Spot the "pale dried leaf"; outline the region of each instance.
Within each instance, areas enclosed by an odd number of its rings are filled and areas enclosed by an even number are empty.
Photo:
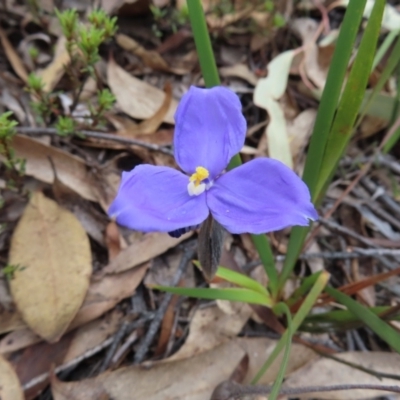
[[[268,65],[268,77],[258,80],[254,93],[253,100],[256,105],[267,110],[270,118],[270,122],[266,129],[266,133],[268,144],[269,157],[280,160],[292,169],[293,163],[289,145],[285,117],[282,109],[277,101],[284,93],[286,89],[290,67],[295,53],[292,49],[275,57]]]
[[[320,386],[352,384],[398,385],[398,380],[374,377],[373,375],[367,373],[327,358],[318,358],[297,371],[284,382],[287,387]],[[395,353],[385,352],[349,352],[335,355],[339,358],[348,362],[356,364],[378,372],[397,375],[400,367],[400,355]],[[313,398],[335,400],[352,400],[373,398],[387,395],[388,394],[377,390],[370,390],[358,389],[354,390],[314,393],[311,395],[303,395],[303,398]]]
[[[312,109],[307,109],[302,112],[292,121],[288,122],[287,129],[290,146],[292,157],[296,164],[299,160],[300,156],[304,153],[304,150],[307,145],[312,132],[316,116],[316,110]]]
[[[277,100],[282,96],[286,89],[290,69],[295,53],[293,50],[289,50],[280,54],[271,61],[268,65],[268,76],[265,78],[259,79],[256,88],[255,88],[253,100],[256,105],[262,108],[266,108],[265,101],[270,98]]]
[[[54,173],[49,158],[53,161],[59,179],[62,183],[87,200],[97,201],[96,185],[94,180],[89,174],[86,165],[82,159],[54,147],[46,145],[41,142],[22,135],[15,135],[12,140],[12,148],[14,149],[16,157],[26,160],[26,174],[47,183],[53,183],[55,178]],[[0,160],[4,158],[0,154]]]
[[[94,390],[99,386],[103,387],[105,392],[114,400],[132,400],[132,393],[136,399],[167,400],[208,400],[215,387],[222,381],[228,379],[245,354],[241,347],[232,340],[213,349],[194,357],[170,363],[157,363],[150,370],[139,366],[121,368],[110,373],[105,373],[93,379],[84,380],[79,382],[67,382],[62,384],[64,392],[68,390],[71,393],[79,393],[80,388],[90,394],[90,386]],[[64,400],[66,397],[55,397],[56,400]],[[93,400],[92,396],[84,399]]]
[[[125,113],[134,118],[141,119],[147,119],[153,116],[161,107],[166,95],[163,91],[127,73],[124,69],[117,65],[113,59],[110,59],[107,70],[107,75],[108,83],[112,92],[116,96],[118,104]],[[176,101],[172,100],[168,112],[164,117],[163,121],[174,125],[174,116],[177,105]]]
[[[103,270],[104,273],[113,274],[127,270],[139,265],[165,252],[169,249],[174,247],[194,234],[193,232],[189,232],[177,239],[170,236],[166,233],[160,233],[152,233],[146,234],[118,254]]]
[[[247,65],[243,64],[236,64],[236,65],[228,67],[220,67],[219,71],[222,77],[237,77],[242,79],[246,81],[250,84],[254,86],[256,86],[258,79],[254,72],[253,72],[249,69]]]
[[[0,400],[24,400],[24,395],[18,378],[14,370],[10,364],[4,358],[0,356]]]
[[[289,167],[293,169],[293,163],[289,143],[287,132],[286,122],[283,111],[279,103],[271,98],[269,98],[264,101],[265,108],[270,116],[270,121],[266,129],[266,133],[268,145],[268,152],[270,157],[279,160]]]
[[[9,40],[8,40],[7,36],[2,28],[0,28],[0,40],[6,55],[9,61],[17,75],[26,83],[28,80],[28,74],[24,65],[20,57],[13,47]]]
[[[66,41],[65,36],[60,36],[56,45],[56,49],[53,61],[45,68],[37,72],[42,79],[44,84],[44,91],[48,92],[52,91],[65,72],[65,67],[69,65],[70,61],[70,57],[65,47]]]
[[[50,342],[58,340],[65,331],[81,306],[86,294],[92,269],[90,244],[87,235],[79,222],[73,214],[62,208],[39,192],[35,192],[32,196],[12,236],[9,259],[9,264],[21,267],[16,270],[14,278],[10,281],[11,292],[14,300],[26,323],[38,334],[46,340]]]

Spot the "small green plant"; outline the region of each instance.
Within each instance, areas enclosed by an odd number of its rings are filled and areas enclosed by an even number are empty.
[[[152,26],[153,33],[158,37],[162,37],[163,33],[162,31],[166,29],[171,30],[175,33],[183,26],[189,22],[189,18],[187,5],[185,3],[180,9],[172,8],[162,8],[152,5],[150,7],[155,22]]]
[[[76,129],[76,122],[71,117],[67,116],[59,116],[57,120],[56,127],[57,133],[61,136],[68,136],[74,134],[74,133]]]
[[[14,279],[14,275],[16,271],[25,269],[26,268],[19,265],[16,265],[6,264],[2,271],[7,281]]]
[[[55,126],[59,135],[64,136],[75,134],[79,129],[94,128],[104,121],[104,113],[112,107],[116,99],[108,89],[102,89],[98,91],[98,98],[97,105],[88,104],[90,116],[82,122],[74,119],[74,112],[79,103],[84,86],[90,76],[96,81],[99,88],[103,86],[95,70],[95,64],[100,60],[99,49],[101,44],[113,37],[117,30],[116,17],[111,18],[102,10],[94,10],[88,16],[86,25],[80,22],[78,13],[74,8],[64,11],[54,10],[60,23],[63,34],[66,39],[66,49],[71,60],[65,67],[65,71],[72,85],[72,102],[67,111],[61,109],[61,104],[56,92],[47,92],[41,78],[33,73],[29,75],[26,90],[30,93],[33,100],[32,107],[42,124],[49,125],[55,121]],[[39,55],[37,49],[33,48],[29,52],[33,60]]]
[[[32,72],[28,77],[28,81],[25,90],[30,93],[33,99],[31,103],[33,109],[36,113],[39,121],[46,124],[49,123],[50,117],[52,113],[56,110],[57,106],[56,107],[54,96],[49,94],[44,91],[44,84],[42,78]]]
[[[12,112],[4,112],[0,117],[0,154],[3,154],[5,157],[4,164],[7,170],[11,171],[19,177],[25,174],[25,160],[20,159],[15,156],[15,153],[11,145],[11,141],[13,137],[16,133],[15,127],[18,122],[11,120]],[[9,182],[14,182],[11,178]]]

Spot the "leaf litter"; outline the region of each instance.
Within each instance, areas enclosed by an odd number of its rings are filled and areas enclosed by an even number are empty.
[[[143,339],[165,296],[153,288],[154,284],[170,285],[177,273],[180,260],[199,232],[190,232],[175,240],[166,234],[130,232],[109,220],[105,213],[118,188],[121,170],[128,170],[144,162],[176,167],[170,155],[157,149],[170,149],[173,140],[174,114],[179,100],[191,84],[201,85],[197,55],[181,2],[175,7],[167,2],[158,5],[158,11],[125,2],[106,1],[103,5],[122,21],[129,14],[136,24],[121,24],[114,42],[102,44],[101,58],[94,66],[94,76],[70,75],[67,68],[77,62],[65,48],[66,40],[51,7],[38,2],[40,13],[26,5],[15,5],[15,14],[0,14],[0,69],[2,86],[0,112],[12,110],[22,127],[11,143],[17,157],[25,160],[24,177],[15,179],[5,171],[3,157],[1,196],[3,201],[0,234],[0,261],[3,268],[0,295],[0,397],[6,399],[46,399],[52,392],[53,399],[209,399],[218,384],[229,379],[245,385],[249,383],[275,346],[285,324],[285,320],[270,317],[266,309],[218,301],[214,303],[172,296],[158,324],[157,334],[148,346]],[[248,123],[247,142],[241,153],[245,161],[263,154],[281,160],[301,174],[316,114],[318,92],[324,85],[335,44],[337,26],[342,20],[333,8],[328,15],[329,26],[322,26],[326,2],[301,2],[292,9],[269,11],[256,4],[203,1],[223,83],[239,94]],[[380,255],[398,243],[398,202],[399,166],[394,154],[383,156],[370,173],[371,184],[362,182],[344,200],[330,219],[338,225],[326,225],[310,239],[295,277],[285,286],[285,296],[290,296],[302,278],[328,268],[338,286],[350,285],[358,301],[372,305],[398,307],[399,282],[394,274],[386,281],[376,278],[386,268],[395,267],[399,254]],[[381,382],[397,384],[398,357],[362,326],[346,332],[327,330],[323,336],[299,331],[290,354],[285,386],[294,387],[314,385],[346,384],[379,381],[371,372],[390,375]],[[388,116],[372,107],[341,164],[322,209],[339,199],[360,165],[371,155],[370,149],[388,123]],[[108,87],[117,100],[97,127],[88,126],[94,119],[76,119],[78,136],[58,136],[47,131],[61,114],[74,115],[74,78],[82,87],[82,95],[75,107],[90,112],[96,105],[98,91]],[[32,70],[40,76],[56,113],[45,123],[37,119],[23,86]],[[251,271],[258,257],[245,234],[228,240],[226,267]],[[369,398],[381,396],[381,392],[361,390],[306,394],[301,398]],[[180,280],[180,286],[204,286],[205,282],[191,265]],[[282,256],[287,248],[287,231],[270,235],[275,255]],[[398,25],[399,11],[388,4],[383,25],[389,31]],[[276,360],[259,383],[271,384],[277,376],[281,358]],[[325,298],[315,313],[337,311],[336,304]],[[351,258],[362,245],[377,252],[371,257]],[[123,144],[100,135],[109,133],[116,137],[138,140],[139,144]],[[347,365],[319,355],[320,349],[356,366]],[[136,351],[144,351],[145,359],[140,365],[131,365]],[[289,22],[284,30],[276,24],[278,11]],[[389,83],[380,95],[391,101],[394,92]],[[59,95],[73,99],[66,114]],[[20,39],[33,30],[45,36],[26,40]],[[79,130],[98,132],[99,137],[83,136]],[[385,57],[374,73],[379,75],[386,63]],[[212,287],[222,287],[226,283],[212,282]],[[297,311],[302,296],[291,307]],[[154,148],[146,148],[139,143],[152,144]],[[254,271],[260,282],[265,279]]]

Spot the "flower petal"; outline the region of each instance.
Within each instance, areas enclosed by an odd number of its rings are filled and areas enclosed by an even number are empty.
[[[310,193],[305,183],[290,169],[279,161],[267,158],[258,158],[230,171],[218,178],[214,184],[207,193],[207,203],[214,218],[231,233],[249,233],[258,234],[282,229],[289,226],[295,225],[308,226],[309,219],[314,220],[318,219],[318,215],[310,200]]]
[[[118,223],[129,228],[146,232],[153,231],[167,232],[190,226],[197,225],[206,219],[209,213],[206,203],[205,193],[198,196],[190,196],[187,189],[188,177],[172,168],[147,165],[141,165],[128,172],[124,172],[117,196],[109,208],[110,216],[115,217]]]
[[[183,171],[190,175],[194,173],[196,168],[200,166],[206,168],[210,173],[210,178],[213,179],[225,169],[232,157],[239,152],[244,143],[246,130],[246,122],[241,110],[242,106],[238,97],[234,92],[222,86],[206,89],[197,88],[192,86],[182,99],[175,114],[175,121],[174,148],[176,161]]]

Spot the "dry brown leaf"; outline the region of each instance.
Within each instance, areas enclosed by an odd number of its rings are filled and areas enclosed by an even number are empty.
[[[239,344],[249,357],[248,371],[244,380],[242,383],[246,384],[251,382],[251,381],[276,347],[277,342],[278,341],[266,338],[236,338],[235,341]],[[314,351],[307,347],[299,344],[292,344],[288,365],[285,376],[289,375],[303,367],[319,356]],[[283,353],[281,353],[260,379],[258,384],[269,384],[275,380],[277,376],[282,363]]]
[[[166,95],[163,91],[131,75],[122,68],[111,58],[108,64],[107,73],[107,79],[111,90],[117,99],[117,102],[123,111],[131,117],[139,119],[147,119],[153,116],[161,107]],[[174,124],[174,115],[176,110],[177,104],[176,100],[172,100],[171,104],[167,113],[163,119],[164,122]]]
[[[118,254],[103,270],[104,273],[111,274],[119,273],[148,261],[174,247],[194,234],[193,232],[189,232],[177,239],[170,236],[166,233],[156,233],[146,234]]]
[[[109,396],[106,392],[101,382],[99,382],[95,385],[93,384],[93,380],[84,380],[77,383],[73,382],[74,383],[64,382],[60,381],[54,373],[50,376],[51,386],[52,393],[54,400],[110,400]]]
[[[212,349],[235,336],[240,332],[252,313],[251,308],[246,304],[241,303],[236,314],[225,314],[219,307],[215,306],[197,310],[190,324],[190,332],[183,346],[173,355],[162,362],[169,362],[184,359],[189,359],[199,354]]]
[[[318,358],[297,371],[285,381],[285,386],[289,387],[318,386],[322,386],[348,384],[366,384],[389,385],[398,385],[398,380],[382,378],[382,379],[367,373],[327,358]],[[395,353],[385,352],[349,352],[335,355],[339,358],[348,362],[357,364],[377,372],[397,375],[400,368],[400,355]],[[358,389],[354,390],[314,393],[311,395],[301,395],[305,399],[312,398],[325,399],[352,400],[372,398],[388,395],[381,391]]]
[[[87,170],[86,165],[80,158],[28,137],[20,135],[15,135],[12,140],[12,148],[14,149],[16,157],[26,160],[26,174],[47,183],[53,183],[55,178],[49,158],[53,161],[59,179],[62,183],[85,199],[93,201],[97,201],[96,185],[95,181],[89,174]]]
[[[170,69],[167,63],[163,58],[157,51],[147,50],[142,46],[138,42],[132,38],[124,34],[117,34],[116,37],[116,43],[124,49],[132,53],[137,56],[142,60],[145,65],[156,70],[167,71]]]
[[[133,268],[122,273],[112,275],[103,277],[100,281],[93,282],[90,286],[83,304],[75,318],[68,329],[72,329],[97,318],[114,307],[118,303],[125,298],[132,296],[135,290],[142,280],[150,264],[144,264],[136,268]]]
[[[115,333],[119,327],[123,316],[121,312],[115,309],[111,314],[88,323],[84,325],[75,332],[67,353],[63,361],[63,364],[70,362],[103,343],[106,339]]]
[[[60,207],[53,201],[47,198],[41,192],[36,192],[32,196],[12,236],[9,259],[9,263],[20,267],[16,270],[14,278],[10,283],[11,292],[14,300],[25,321],[33,330],[47,341],[52,342],[59,339],[77,313],[85,297],[89,284],[89,279],[92,272],[90,243],[86,234],[80,223],[72,213]]]
[[[65,46],[66,40],[64,36],[60,36],[56,45],[55,55],[53,60],[47,67],[41,70],[36,73],[41,77],[44,84],[43,90],[47,92],[52,91],[65,72],[65,68],[70,62],[70,57],[67,51]]]
[[[28,74],[24,65],[20,57],[13,47],[3,29],[0,28],[0,40],[3,47],[6,55],[9,61],[17,75],[26,83],[28,80]]]
[[[14,370],[10,364],[4,358],[0,356],[0,400],[24,400],[24,395],[18,378]]]
[[[154,400],[208,400],[215,386],[229,377],[245,354],[241,347],[232,340],[214,349],[191,358],[169,363],[159,363],[148,369],[138,366],[121,368],[110,373],[105,373],[93,379],[84,380],[80,382],[68,382],[60,384],[56,391],[52,387],[55,400],[65,400],[67,397],[57,397],[58,392],[69,393],[77,393],[81,390],[89,394],[84,400],[95,400],[90,394],[90,388],[95,389],[102,386],[109,397],[115,400],[149,399]]]
[[[16,310],[9,311],[4,309],[1,309],[0,314],[0,334],[1,334],[15,330],[25,327],[25,323],[22,321],[21,317]],[[0,354],[1,352],[1,343],[0,345]]]
[[[324,59],[320,59],[320,49],[316,42],[317,38],[316,33],[319,28],[319,24],[311,18],[298,18],[293,21],[291,25],[294,30],[298,32],[302,39],[304,48],[304,67],[307,77],[319,88],[323,88],[325,84],[329,67],[329,64]],[[325,58],[330,57],[332,53],[332,49],[329,51],[325,52]]]
[[[114,221],[110,221],[106,228],[105,235],[105,242],[107,246],[109,260],[113,260],[121,251],[121,236],[118,229],[117,225]]]
[[[23,327],[10,333],[3,338],[0,342],[0,354],[8,354],[13,352],[27,347],[42,341],[43,340],[30,329],[26,327],[26,325],[22,319],[20,319],[21,323]]]

